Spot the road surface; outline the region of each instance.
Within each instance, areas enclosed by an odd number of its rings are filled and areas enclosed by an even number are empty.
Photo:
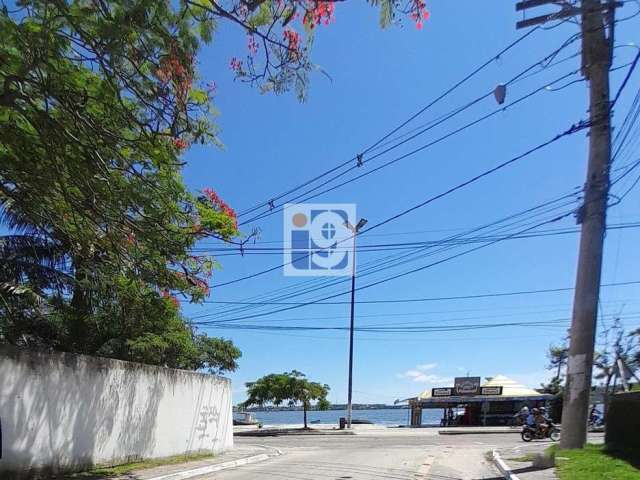
[[[385,479],[400,480],[497,480],[502,478],[486,456],[494,448],[510,448],[522,443],[518,434],[452,435],[438,435],[436,429],[373,429],[353,436],[317,436],[241,437],[235,439],[237,445],[258,443],[280,449],[284,455],[263,462],[217,473],[206,478],[220,480],[265,480],[280,479],[303,480],[379,480]]]

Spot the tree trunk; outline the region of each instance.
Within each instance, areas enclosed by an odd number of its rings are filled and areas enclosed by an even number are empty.
[[[73,352],[80,353],[88,353],[89,349],[88,326],[88,319],[90,315],[90,293],[86,288],[86,284],[88,279],[87,272],[85,268],[86,262],[78,256],[74,260],[75,283],[70,304],[72,309],[71,315],[70,334],[70,345]]]
[[[609,392],[612,375],[607,375],[603,399],[603,421],[606,421],[607,416],[608,412],[609,402]]]
[[[307,404],[305,403],[303,403],[303,407],[304,423],[304,429],[307,429]]]

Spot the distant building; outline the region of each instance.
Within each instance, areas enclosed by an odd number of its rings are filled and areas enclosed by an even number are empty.
[[[515,414],[525,405],[530,408],[544,406],[547,401],[553,399],[554,395],[542,393],[522,385],[503,375],[493,377],[488,377],[483,384],[479,377],[465,377],[456,379],[454,386],[433,388],[425,391],[413,398],[406,399],[411,410],[411,426],[420,426],[422,422],[422,410],[426,408],[435,409],[443,409],[442,426],[492,426],[513,424]]]

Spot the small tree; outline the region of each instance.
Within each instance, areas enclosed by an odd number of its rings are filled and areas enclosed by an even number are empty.
[[[569,349],[565,341],[561,346],[551,345],[548,352],[549,363],[547,368],[550,370],[556,370],[555,377],[556,379],[560,380],[562,375],[562,371],[567,365]]]
[[[606,421],[611,396],[616,390],[618,380],[620,379],[626,391],[628,384],[629,377],[635,377],[633,356],[637,346],[634,340],[634,331],[630,334],[626,334],[620,319],[615,318],[611,327],[603,331],[604,341],[604,348],[602,352],[596,352],[594,360],[594,365],[597,370],[594,378],[602,381],[604,388],[604,417]],[[608,337],[611,332],[612,340]]]
[[[309,381],[303,373],[295,370],[279,374],[273,374],[267,375],[253,382],[246,382],[248,397],[243,406],[271,404],[279,405],[286,401],[289,406],[302,405],[304,414],[304,428],[307,429],[307,412],[315,400],[317,409],[326,410],[331,406],[326,398],[331,388],[327,385]]]

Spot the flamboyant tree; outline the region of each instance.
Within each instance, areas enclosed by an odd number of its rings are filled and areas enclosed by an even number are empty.
[[[180,320],[192,339],[189,345],[175,341],[175,320],[180,300],[199,302],[209,294],[209,278],[216,264],[212,257],[192,255],[192,248],[202,237],[233,241],[239,234],[234,210],[210,187],[194,193],[186,188],[181,173],[184,153],[193,143],[218,144],[214,107],[215,79],[199,79],[196,59],[202,44],[211,42],[218,23],[231,22],[247,34],[247,46],[238,45],[238,55],[228,61],[235,78],[277,93],[294,88],[302,99],[313,65],[309,57],[315,29],[331,24],[340,2],[315,0],[183,0],[176,2],[149,0],[23,0],[1,6],[0,22],[0,219],[11,233],[0,241],[0,341],[31,345],[47,345],[70,351],[98,353],[165,364],[189,364],[175,359],[195,345],[206,358],[201,363],[216,365],[214,344],[205,344]],[[381,10],[381,25],[387,26],[407,14],[419,29],[428,15],[423,0],[370,0]],[[151,315],[162,315],[163,321],[155,322]]]

